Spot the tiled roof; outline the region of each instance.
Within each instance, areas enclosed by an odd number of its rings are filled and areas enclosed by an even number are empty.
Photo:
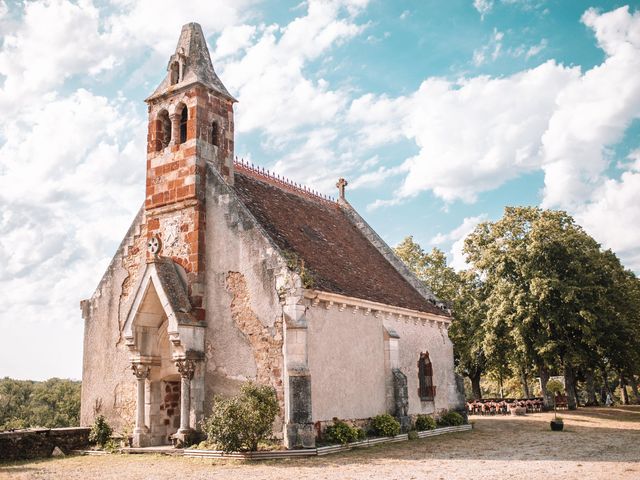
[[[338,204],[307,192],[295,190],[279,184],[271,178],[241,168],[236,170],[234,178],[234,188],[242,201],[282,251],[291,258],[304,261],[304,267],[312,276],[314,289],[439,315],[447,315],[418,293],[349,219]]]

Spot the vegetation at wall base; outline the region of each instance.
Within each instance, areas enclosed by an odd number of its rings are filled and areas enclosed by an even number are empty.
[[[111,427],[107,422],[103,415],[98,415],[95,419],[90,432],[89,437],[89,441],[97,445],[102,448],[111,447],[111,438],[113,431]]]
[[[337,418],[333,418],[333,424],[329,426],[325,429],[324,435],[327,441],[331,443],[345,444],[362,440],[366,437],[365,432],[360,428],[351,425]]]
[[[457,426],[463,425],[465,422],[463,417],[457,412],[453,411],[449,411],[438,418],[436,423],[438,427],[442,427]]]
[[[268,440],[271,436],[273,423],[279,411],[278,403],[275,392],[272,387],[256,385],[250,381],[241,386],[241,391],[239,395],[227,398],[218,396],[214,397],[211,414],[204,420],[202,426],[209,442],[214,444],[224,452],[245,451],[257,451],[260,442]]]
[[[436,428],[436,421],[432,416],[423,414],[419,414],[416,418],[415,423],[415,430],[420,431],[432,430]]]
[[[371,423],[371,429],[375,436],[395,436],[400,433],[401,425],[394,417],[389,414],[382,414],[372,418]]]

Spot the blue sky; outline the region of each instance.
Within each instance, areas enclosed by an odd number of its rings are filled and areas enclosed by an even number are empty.
[[[0,245],[0,323],[5,347],[0,351],[0,376],[41,379],[52,376],[81,377],[82,327],[78,301],[90,296],[143,199],[146,131],[146,97],[161,80],[183,24],[194,20],[203,26],[218,75],[236,98],[236,155],[334,196],[337,177],[348,178],[347,198],[392,246],[410,234],[426,248],[441,247],[456,268],[465,267],[461,247],[465,235],[480,221],[498,219],[505,205],[537,205],[568,210],[603,246],[614,249],[630,269],[640,272],[640,4],[608,1],[483,0],[431,1],[336,0],[301,2],[263,1],[75,0],[23,1],[0,0]]]

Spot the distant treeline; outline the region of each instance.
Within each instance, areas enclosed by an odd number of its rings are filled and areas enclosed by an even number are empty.
[[[0,380],[0,431],[32,427],[44,427],[49,428],[79,426],[80,398],[81,382],[66,379],[52,378],[43,382],[24,380],[16,380],[6,377]]]

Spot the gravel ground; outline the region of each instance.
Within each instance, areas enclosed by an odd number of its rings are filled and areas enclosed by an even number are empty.
[[[474,431],[357,450],[331,456],[277,461],[249,462],[196,459],[151,455],[113,455],[97,457],[76,456],[0,465],[0,479],[103,479],[107,480],[216,479],[246,478],[275,480],[286,479],[515,479],[640,479],[640,407],[583,408],[576,412],[562,412],[565,422],[565,432],[550,432],[548,421],[554,416],[548,413],[528,415],[524,417],[473,417]]]

